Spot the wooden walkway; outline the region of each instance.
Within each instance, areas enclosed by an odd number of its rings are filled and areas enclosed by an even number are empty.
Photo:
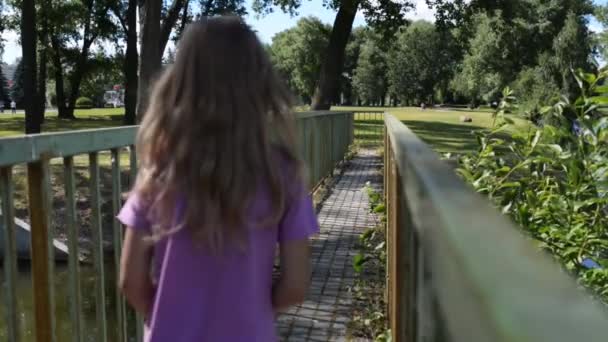
[[[344,172],[337,180],[328,197],[322,205],[318,218],[321,226],[321,234],[313,240],[312,247],[313,268],[311,288],[305,302],[301,305],[280,316],[277,324],[282,341],[347,341],[346,326],[352,316],[352,302],[349,290],[354,281],[353,258],[357,253],[355,246],[359,236],[365,229],[378,224],[378,218],[369,211],[368,196],[364,188],[368,181],[373,188],[380,190],[382,187],[380,173],[381,159],[374,150],[362,150],[347,166]]]

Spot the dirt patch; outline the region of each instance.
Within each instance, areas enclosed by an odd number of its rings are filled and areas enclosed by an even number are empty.
[[[92,214],[90,191],[90,176],[88,166],[74,166],[75,180],[75,191],[74,196],[79,247],[83,256],[89,255],[93,246],[92,238],[93,234],[91,226]],[[66,206],[66,195],[63,166],[59,165],[50,165],[52,198],[51,203],[51,231],[53,238],[67,244],[68,240]],[[113,251],[113,222],[115,215],[115,211],[112,205],[112,174],[110,166],[100,166],[100,200],[102,236],[104,251],[108,253]],[[27,196],[27,179],[25,167],[17,167],[14,174],[14,200],[16,216],[30,224],[30,217]],[[121,206],[124,201],[125,195],[132,183],[129,169],[121,171]]]

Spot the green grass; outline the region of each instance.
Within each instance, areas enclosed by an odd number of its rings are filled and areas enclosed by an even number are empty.
[[[101,109],[75,110],[76,120],[71,120],[59,119],[56,113],[47,113],[45,117],[45,121],[42,127],[42,132],[53,132],[88,129],[117,127],[123,124],[124,108],[106,108]],[[24,134],[25,120],[24,114],[0,114],[0,137],[18,136]]]
[[[386,111],[394,115],[405,124],[422,139],[439,152],[465,153],[476,149],[476,140],[472,132],[476,130],[488,129],[492,127],[491,109],[483,108],[471,111],[464,109],[430,109],[424,110],[412,107],[334,107],[333,110]],[[76,110],[76,120],[67,120],[59,119],[56,113],[48,113],[42,128],[43,132],[52,132],[87,129],[115,127],[122,125],[124,109],[118,108],[116,109],[102,109]],[[365,117],[358,116],[355,131],[360,142],[376,146],[382,131],[382,122],[369,115]],[[24,114],[0,114],[0,137],[16,136],[24,134]],[[517,124],[507,129],[511,131],[524,129],[529,125],[525,120],[512,116]],[[473,118],[473,123],[462,123],[459,118],[464,115]],[[102,160],[103,165],[108,161]],[[81,162],[80,158],[76,162]]]
[[[477,144],[473,131],[490,129],[493,123],[492,114],[489,109],[469,110],[428,109],[423,111],[419,108],[407,107],[396,108],[390,107],[383,108],[375,107],[336,107],[335,110],[355,110],[362,111],[369,110],[373,111],[384,110],[393,115],[409,127],[414,133],[438,152],[464,153],[476,150]],[[366,141],[373,139],[376,126],[383,124],[379,121],[366,119],[356,123],[355,131]],[[516,124],[507,127],[505,134],[528,128],[530,123],[511,114],[510,118],[514,120]],[[460,122],[460,117],[465,115],[472,118],[473,122],[469,123]]]

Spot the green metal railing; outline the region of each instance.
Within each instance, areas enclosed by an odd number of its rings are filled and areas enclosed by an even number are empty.
[[[354,110],[354,121],[355,139],[358,145],[365,147],[376,147],[382,144],[383,140],[384,126],[384,112],[377,110]]]
[[[112,280],[118,274],[123,228],[115,218],[122,204],[123,190],[133,184],[137,171],[137,161],[133,146],[137,127],[118,128],[35,135],[14,138],[0,139],[0,188],[4,244],[3,269],[3,289],[0,294],[3,300],[4,319],[0,323],[0,339],[10,341],[32,340],[43,341],[83,341],[92,339],[96,341],[140,341],[142,336],[141,319],[135,320],[132,311],[128,309]],[[336,164],[343,160],[354,138],[352,113],[340,112],[297,113],[297,126],[302,156],[309,168],[310,184],[314,187],[333,172]],[[33,298],[33,315],[26,314],[22,288],[17,285],[21,266],[17,262],[15,197],[27,198],[22,211],[27,211],[31,228],[31,294]],[[52,216],[62,212],[69,251],[66,282],[58,284],[53,242],[55,228]],[[85,191],[84,201],[90,205],[91,257],[82,263],[78,240],[81,227],[77,199]],[[58,305],[66,300],[54,294],[58,288],[64,292],[63,287],[67,287],[69,322],[57,322],[54,317],[63,310]],[[104,251],[104,233],[111,229],[113,253],[109,264]],[[108,202],[111,209],[111,223],[103,220]],[[87,300],[85,286],[93,281],[91,300]],[[58,196],[66,203],[60,208],[56,207]],[[23,193],[23,180],[27,180],[27,197]],[[85,310],[93,318],[86,321]],[[125,174],[128,184],[121,184]],[[26,332],[33,330],[35,334],[26,336]],[[84,281],[85,272],[92,275]],[[111,198],[104,203],[104,194]],[[126,160],[127,169],[120,160]],[[114,303],[109,302],[113,296]]]
[[[594,342],[606,341],[608,334],[608,315],[605,308],[592,301],[589,294],[577,288],[576,282],[504,216],[491,207],[488,200],[475,193],[425,144],[394,116],[387,114],[385,121],[385,192],[387,200],[388,289],[389,315],[393,341],[483,341],[502,342],[577,341]]]

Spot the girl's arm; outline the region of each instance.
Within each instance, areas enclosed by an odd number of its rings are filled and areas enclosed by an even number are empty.
[[[310,276],[311,272],[309,242],[307,238],[302,240],[297,240],[281,242],[279,247],[280,251],[280,261],[281,269],[280,278],[273,288],[272,299],[273,307],[275,311],[282,311],[293,305],[299,304],[303,302],[310,283]]]
[[[152,245],[145,241],[145,234],[130,227],[126,229],[121,258],[121,265],[119,279],[119,287],[127,300],[136,311],[145,316],[149,314],[153,302],[154,290],[150,275],[150,270],[152,259]]]

